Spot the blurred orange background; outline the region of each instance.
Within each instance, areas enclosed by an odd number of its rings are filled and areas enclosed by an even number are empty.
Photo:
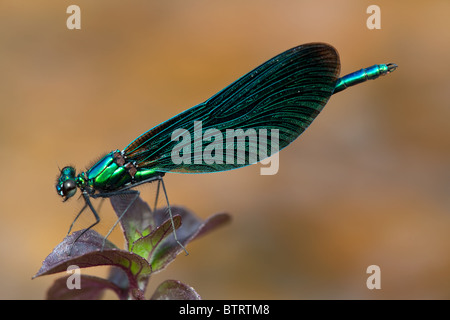
[[[151,279],[147,296],[165,279],[176,279],[193,286],[204,299],[450,299],[450,125],[450,80],[449,1],[421,2],[379,1],[248,1],[150,1],[146,0],[120,1],[103,0],[41,1],[5,0],[0,3],[0,145],[2,152],[0,195],[0,299],[43,299],[47,289],[60,274],[30,280],[40,267],[43,260],[64,237],[82,202],[75,198],[63,204],[54,187],[59,167],[71,164],[82,170],[108,151],[123,148],[140,134],[185,109],[203,101],[250,70],[279,53],[300,44],[319,41],[331,44],[340,52],[342,75],[379,63],[396,62],[400,67],[393,74],[358,86],[332,97],[322,113],[300,138],[280,153],[280,170],[275,176],[261,176],[257,165],[229,172],[201,175],[167,174],[165,181],[171,203],[186,206],[203,218],[222,210],[234,216],[231,224],[189,245],[190,256],[180,255],[168,268]],[[66,9],[71,3],[81,7],[81,30],[68,30]],[[366,268],[377,264],[381,269],[381,290],[368,290]],[[368,5],[381,7],[381,30],[369,30],[366,25]],[[109,203],[105,203],[99,232],[105,234],[115,219]],[[143,199],[152,204],[154,185],[141,188]],[[105,276],[106,268],[93,268],[81,272]],[[93,219],[88,212],[76,228],[86,227]],[[116,230],[110,239],[121,247],[122,235]]]

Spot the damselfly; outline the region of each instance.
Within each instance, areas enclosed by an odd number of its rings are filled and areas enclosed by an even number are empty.
[[[115,150],[106,155],[89,169],[77,175],[74,167],[68,166],[62,169],[56,185],[57,192],[66,202],[79,188],[85,203],[70,227],[69,234],[75,221],[88,206],[97,220],[82,232],[73,242],[77,241],[82,234],[97,224],[101,219],[91,203],[91,198],[105,198],[125,194],[132,195],[133,198],[105,237],[105,240],[132,204],[140,196],[140,191],[133,189],[141,184],[158,181],[157,196],[161,185],[163,190],[176,241],[186,251],[177,238],[163,177],[167,172],[186,173],[208,173],[235,169],[254,163],[248,159],[259,161],[271,155],[254,154],[256,148],[251,148],[249,139],[240,140],[236,143],[223,142],[223,149],[234,151],[245,149],[245,159],[239,159],[236,151],[230,161],[216,158],[217,161],[199,161],[198,155],[213,142],[210,134],[208,139],[194,136],[194,151],[186,158],[186,150],[191,150],[192,146],[179,146],[180,135],[174,134],[179,128],[194,133],[196,124],[201,123],[201,136],[208,136],[208,132],[224,132],[228,130],[265,130],[277,132],[278,137],[276,150],[281,150],[295,140],[312,122],[324,107],[331,95],[359,83],[390,73],[398,67],[394,64],[382,64],[369,67],[339,78],[340,64],[338,53],[332,46],[321,43],[312,43],[298,46],[279,54],[243,76],[207,100],[181,113],[154,127],[137,138],[122,150]],[[184,153],[184,161],[173,161],[174,151]],[[266,139],[268,150],[273,150],[272,140]]]

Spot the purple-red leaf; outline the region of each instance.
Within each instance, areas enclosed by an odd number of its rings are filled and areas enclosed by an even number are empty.
[[[67,282],[71,282],[70,276],[63,277],[56,280],[47,292],[47,300],[96,300],[100,299],[105,289],[111,289],[118,295],[120,299],[126,299],[128,295],[127,291],[115,285],[109,280],[87,275],[80,275],[80,284],[79,288],[74,288],[70,289]]]
[[[198,228],[196,233],[192,235],[192,236],[189,241],[200,238],[201,237],[230,222],[231,220],[231,216],[227,213],[218,213],[209,217],[204,221],[201,224]]]
[[[167,280],[160,284],[152,296],[150,300],[201,300],[200,295],[191,287],[178,281],[174,280]]]
[[[122,269],[118,267],[111,267],[109,271],[108,280],[108,281],[112,282],[115,286],[119,288],[123,291],[127,291],[129,288],[129,282],[128,277],[125,271]],[[144,290],[144,288],[141,289]]]
[[[117,266],[124,270],[127,274],[131,287],[137,287],[142,286],[142,282],[146,281],[152,272],[151,267],[146,260],[133,253],[118,249],[110,242],[106,241],[105,246],[102,252],[103,237],[93,230],[89,230],[74,245],[71,255],[68,255],[74,239],[82,231],[78,231],[65,238],[47,257],[44,261],[41,268],[33,278],[40,276],[66,271],[69,266],[73,265],[82,268],[105,265]]]

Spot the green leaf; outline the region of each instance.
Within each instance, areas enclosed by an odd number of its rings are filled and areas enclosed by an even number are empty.
[[[173,234],[173,229],[171,220],[169,219],[150,233],[150,234],[139,239],[134,242],[131,251],[146,259],[150,261],[155,260],[150,258],[152,254],[155,250],[169,235]],[[176,229],[178,229],[181,225],[181,216],[177,215],[173,217],[173,222]]]
[[[182,207],[175,206],[171,208],[172,214],[181,216],[182,224],[180,228],[176,231],[178,240],[185,246],[191,241],[227,223],[231,220],[230,214],[223,213],[215,214],[204,221],[195,216],[192,212],[187,209]],[[174,237],[166,237],[163,241],[159,242],[155,248],[149,253],[148,260],[152,267],[153,272],[159,272],[175,259],[176,255],[183,251],[183,248],[175,241]],[[154,212],[155,223],[159,224],[167,218],[166,209],[159,209]]]
[[[126,242],[126,246],[130,252],[131,247],[136,240],[149,233],[149,231],[156,227],[153,217],[153,213],[148,204],[139,197],[135,200],[135,195],[118,195],[110,198],[110,201],[118,217],[120,217],[130,204],[132,200],[133,202],[121,219],[120,224],[123,231]]]

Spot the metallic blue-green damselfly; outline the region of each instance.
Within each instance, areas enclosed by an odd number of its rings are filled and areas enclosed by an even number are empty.
[[[181,129],[193,133],[197,124],[201,123],[201,135],[210,132],[224,132],[228,130],[271,130],[277,133],[277,151],[282,149],[295,140],[312,122],[324,107],[331,95],[352,86],[392,72],[398,67],[394,64],[382,64],[369,67],[339,78],[340,64],[338,53],[332,46],[321,43],[312,43],[295,47],[276,56],[240,78],[207,100],[181,113],[154,127],[137,138],[121,151],[115,150],[106,155],[89,169],[77,175],[75,169],[70,166],[62,168],[56,186],[57,192],[66,202],[79,188],[85,203],[70,227],[69,234],[75,221],[88,206],[97,220],[74,239],[73,245],[81,235],[100,222],[100,217],[91,202],[90,198],[106,198],[118,195],[128,194],[133,197],[105,238],[106,239],[115,226],[139,196],[140,191],[133,189],[141,184],[158,181],[157,198],[161,184],[164,193],[176,241],[186,251],[177,238],[163,177],[167,172],[186,173],[205,173],[231,170],[254,163],[251,159],[259,161],[270,155],[266,153],[253,155],[256,151],[251,147],[248,138],[236,143],[223,142],[223,147],[232,151],[245,150],[244,159],[238,159],[236,154],[232,155],[232,161],[199,161],[198,154],[210,146],[213,140],[194,137],[194,152],[187,154],[192,146],[186,145],[179,147],[180,136],[174,137],[174,132]],[[173,151],[184,153],[184,161],[173,161]],[[272,151],[271,140],[266,139],[267,149]],[[216,152],[222,147],[215,141]]]

